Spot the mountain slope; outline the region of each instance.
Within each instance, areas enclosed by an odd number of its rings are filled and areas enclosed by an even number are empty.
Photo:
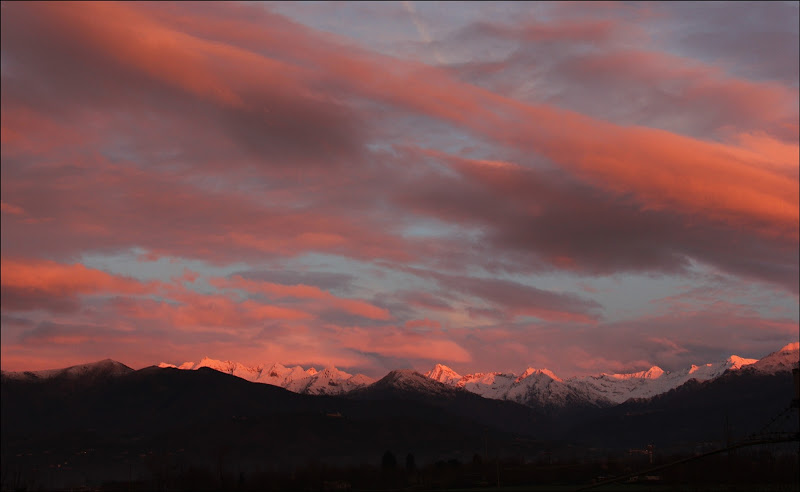
[[[566,424],[564,434],[575,441],[594,445],[623,448],[632,447],[641,448],[648,443],[662,449],[669,447],[686,451],[694,450],[700,442],[712,447],[723,447],[726,439],[737,440],[759,432],[798,432],[797,414],[785,413],[793,396],[792,375],[786,372],[766,373],[754,371],[731,371],[715,379],[706,381],[690,380],[676,388],[647,399],[632,399],[613,407],[599,410],[593,414],[586,414],[584,419]]]
[[[186,370],[197,370],[204,367],[241,378],[251,382],[263,383],[281,387],[297,393],[321,395],[332,395],[341,394],[371,384],[374,380],[362,374],[353,375],[331,366],[318,372],[315,368],[304,369],[298,365],[290,368],[278,363],[270,363],[255,365],[247,365],[231,361],[222,361],[205,357],[198,363],[186,362],[178,366],[161,362],[158,367],[165,368],[176,368]]]
[[[208,368],[189,371],[172,368],[149,367],[118,377],[75,386],[72,391],[65,391],[57,379],[38,381],[3,377],[0,393],[0,429],[2,433],[2,463],[6,466],[42,474],[37,480],[50,480],[51,466],[68,464],[69,468],[55,478],[67,480],[71,475],[76,481],[57,484],[57,488],[68,488],[86,483],[128,479],[133,465],[133,476],[149,477],[157,471],[149,466],[179,462],[186,469],[212,470],[218,476],[228,469],[252,477],[268,466],[286,470],[312,462],[351,465],[378,462],[387,448],[397,454],[413,453],[420,464],[448,458],[466,462],[483,449],[487,439],[498,453],[511,453],[537,444],[518,443],[515,437],[539,435],[547,425],[535,419],[533,410],[513,403],[485,399],[469,393],[444,387],[458,397],[425,395],[419,398],[351,398],[304,395],[266,384],[257,384]],[[417,379],[427,383],[438,384],[419,375]]]
[[[714,380],[729,371],[736,371],[749,366],[758,367],[767,372],[789,367],[791,358],[797,358],[797,344],[790,345],[768,357],[759,365],[757,359],[745,359],[734,355],[723,361],[690,367],[679,371],[667,372],[656,366],[644,371],[626,374],[603,374],[596,376],[575,377],[563,380],[547,369],[529,368],[520,375],[497,372],[469,374],[462,377],[449,367],[439,364],[425,374],[428,378],[490,398],[513,401],[550,412],[596,407],[600,408],[619,404],[631,399],[652,397],[678,387],[693,379],[700,381]]]
[[[567,381],[570,386],[589,388],[614,403],[621,403],[632,398],[647,398],[664,393],[681,385],[692,379],[703,381],[715,379],[729,370],[738,370],[756,362],[756,359],[744,359],[734,355],[723,361],[705,364],[701,366],[693,365],[683,370],[672,372],[666,372],[654,365],[649,370],[630,374],[606,374],[577,378],[572,378]]]
[[[529,368],[520,375],[511,373],[493,372],[462,375],[442,364],[437,364],[424,375],[428,379],[489,398],[512,401],[548,412],[558,412],[612,406],[632,399],[653,397],[678,387],[690,380],[707,381],[720,377],[727,371],[736,371],[749,366],[766,373],[790,369],[793,360],[797,359],[798,344],[794,343],[767,357],[762,362],[733,355],[723,361],[691,366],[680,371],[668,372],[656,366],[644,371],[626,374],[605,374],[561,379],[550,370]],[[187,362],[180,365],[178,369],[193,370],[206,367],[250,381],[278,386],[297,393],[339,395],[370,385],[374,380],[362,374],[353,375],[332,366],[319,371],[314,368],[305,369],[299,366],[289,368],[278,363],[247,365],[236,362],[215,360],[205,357],[199,363]],[[162,362],[159,367],[177,367]]]
[[[337,396],[299,394],[270,384],[257,384],[205,366],[195,370],[151,367],[135,371],[111,360],[53,371],[2,374],[0,420],[3,465],[44,474],[37,480],[48,480],[51,468],[68,462],[72,472],[59,473],[58,477],[76,477],[77,482],[56,484],[57,489],[128,477],[132,466],[140,467],[134,473],[149,477],[159,462],[222,472],[226,469],[258,474],[264,463],[287,470],[310,461],[347,465],[378,462],[385,451],[414,454],[419,463],[456,459],[464,462],[489,450],[499,456],[538,456],[552,448],[568,453],[615,449],[620,452],[653,444],[662,452],[688,452],[722,446],[727,435],[736,440],[767,427],[767,432],[797,432],[797,418],[776,419],[787,407],[793,395],[792,376],[788,369],[797,359],[797,347],[789,346],[763,359],[760,368],[730,358],[728,370],[708,381],[692,379],[662,394],[605,407],[568,404],[559,412],[530,403],[549,400],[569,401],[569,393],[563,393],[569,380],[562,381],[549,371],[531,369],[516,377],[499,373],[462,376],[463,385],[445,384],[410,370],[392,371],[380,380]],[[512,388],[510,396],[526,403],[487,398],[468,391],[469,384]],[[612,381],[658,381],[670,375],[654,369],[634,375],[605,375]],[[256,378],[279,378],[288,368],[264,366]],[[717,374],[722,367],[712,365],[686,369],[686,374]],[[332,369],[313,380],[324,385],[343,377]],[[225,366],[237,373],[236,365]]]
[[[445,384],[453,384],[461,379],[463,377],[450,368],[441,364],[436,364],[434,368],[424,374],[426,377]]]
[[[409,370],[394,370],[378,381],[368,386],[352,391],[344,395],[348,399],[393,402],[425,402],[448,414],[476,423],[478,428],[495,428],[503,431],[517,433],[541,438],[548,434],[550,427],[550,419],[543,412],[509,401],[484,398],[476,394],[431,379],[415,371]]]
[[[795,342],[786,345],[779,350],[768,355],[751,366],[751,370],[764,374],[774,374],[784,372],[789,372],[800,363],[800,342]]]
[[[99,379],[120,377],[132,373],[133,369],[119,362],[110,359],[106,359],[96,362],[72,366],[66,368],[46,370],[18,372],[1,371],[2,379],[26,381],[31,382],[53,380],[74,380],[93,381]]]

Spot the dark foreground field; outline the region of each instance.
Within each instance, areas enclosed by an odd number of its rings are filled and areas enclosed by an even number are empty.
[[[595,484],[598,490],[798,490],[797,409],[788,407],[792,374],[762,376],[740,373],[708,383],[692,383],[650,400],[632,401],[615,407],[560,414],[458,392],[421,396],[383,386],[345,398],[302,395],[209,370],[187,371],[151,368],[109,378],[101,372],[81,379],[34,381],[2,379],[2,490],[368,490],[485,489],[522,490],[576,490]],[[763,442],[667,467],[663,465],[757,438]],[[601,485],[615,478],[622,481]]]

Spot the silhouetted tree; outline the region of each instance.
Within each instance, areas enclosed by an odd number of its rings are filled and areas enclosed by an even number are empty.
[[[416,471],[416,465],[414,455],[410,453],[408,453],[406,457],[406,469],[408,472],[412,472]]]
[[[384,454],[382,458],[382,470],[393,470],[397,467],[397,462],[394,454],[387,450]]]

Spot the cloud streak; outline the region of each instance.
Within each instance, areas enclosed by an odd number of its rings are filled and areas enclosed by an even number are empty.
[[[342,363],[376,375],[390,364],[422,365],[438,359],[487,369],[490,363],[541,364],[564,371],[615,370],[655,361],[671,365],[736,349],[743,356],[756,356],[797,327],[799,193],[796,55],[783,42],[797,38],[796,11],[782,6],[704,6],[696,10],[664,5],[462,5],[458,10],[418,9],[412,4],[349,6],[364,21],[356,25],[320,6],[243,4],[13,3],[2,4],[2,244],[3,364],[28,369],[43,361],[122,355],[145,364],[170,351],[190,361],[202,356],[319,364]],[[759,58],[752,49],[731,49],[738,36],[770,51]],[[631,339],[629,346],[603,342],[603,337]],[[749,285],[775,294],[758,308],[762,296]],[[692,320],[695,332],[679,328],[680,318]],[[685,289],[702,278],[705,291]],[[714,20],[729,15],[735,29]],[[167,340],[163,348],[151,348],[158,336]]]

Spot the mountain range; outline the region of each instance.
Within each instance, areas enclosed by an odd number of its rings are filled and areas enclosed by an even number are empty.
[[[761,359],[748,359],[733,355],[722,361],[691,366],[682,370],[667,372],[656,365],[645,371],[622,374],[603,374],[562,379],[548,369],[528,368],[520,374],[504,372],[491,372],[462,375],[442,364],[437,364],[424,375],[425,379],[412,377],[413,370],[393,371],[389,374],[395,380],[414,380],[418,391],[427,392],[432,391],[426,379],[440,383],[444,386],[476,394],[485,398],[512,401],[534,408],[555,409],[614,406],[631,399],[651,398],[677,388],[690,380],[711,381],[730,371],[749,370],[767,374],[790,370],[800,360],[800,343],[793,342]],[[249,381],[281,387],[295,393],[314,395],[341,395],[365,388],[375,383],[374,379],[362,374],[353,375],[332,366],[319,370],[312,367],[305,369],[301,366],[287,367],[279,363],[248,365],[232,361],[222,361],[205,357],[198,363],[186,362],[178,366],[161,362],[158,367],[185,370],[211,369]],[[122,364],[109,359],[98,363],[81,365],[61,369],[21,372],[2,372],[6,378],[34,380],[68,376],[107,377],[127,374],[133,370]],[[441,392],[442,387],[436,384],[436,391]]]
[[[791,370],[792,364],[798,362],[800,343],[794,342],[761,359],[748,359],[733,355],[721,361],[692,366],[668,373],[656,365],[645,371],[623,374],[603,374],[562,379],[548,369],[528,368],[520,374],[504,372],[491,372],[462,375],[442,364],[437,364],[423,375],[428,379],[487,398],[512,401],[532,407],[553,411],[589,407],[607,407],[620,404],[630,399],[650,398],[667,392],[691,380],[704,381],[714,380],[729,371],[738,371],[744,368],[767,373]],[[178,366],[162,362],[158,367],[194,370],[206,367],[253,382],[270,384],[284,388],[296,393],[316,395],[340,395],[372,385],[376,380],[362,374],[353,375],[332,366],[319,370],[312,367],[305,370],[302,366],[287,367],[278,363],[247,365],[238,362],[217,360],[206,357],[198,363],[186,362]],[[39,372],[39,377],[47,377],[48,372]]]
[[[531,406],[562,408],[578,406],[593,406],[602,407],[615,405],[633,398],[646,398],[664,393],[685,383],[691,379],[702,381],[713,380],[728,371],[734,371],[757,363],[758,359],[745,359],[734,355],[723,361],[690,367],[679,371],[667,372],[656,366],[644,371],[625,374],[607,374],[561,379],[550,370],[529,368],[520,375],[499,372],[479,373],[462,376],[446,366],[439,364],[426,374],[430,378],[489,398],[509,400]],[[798,350],[796,344],[783,348],[789,351],[789,357]],[[773,354],[764,359],[783,356]]]
[[[287,367],[279,363],[269,363],[257,365],[246,365],[238,362],[217,360],[205,357],[198,363],[186,362],[177,367],[178,369],[195,370],[206,367],[253,382],[264,383],[282,387],[296,393],[319,395],[336,395],[369,385],[376,380],[361,374],[353,375],[331,366],[318,371],[314,368],[304,369],[299,366]],[[177,366],[161,362],[158,367],[164,368]]]
[[[211,470],[213,478],[235,473],[251,481],[262,475],[269,484],[274,479],[262,474],[266,466],[285,471],[310,462],[346,466],[376,463],[388,449],[400,454],[413,453],[420,464],[452,459],[465,464],[483,456],[521,457],[525,460],[578,459],[596,460],[615,449],[618,454],[650,444],[665,452],[694,452],[705,443],[721,446],[727,434],[739,439],[770,425],[768,431],[797,432],[797,421],[785,412],[792,397],[792,368],[798,364],[798,343],[792,344],[756,362],[731,357],[722,362],[669,373],[655,369],[633,374],[561,379],[548,370],[526,370],[521,375],[493,373],[462,376],[439,364],[426,375],[410,370],[395,370],[368,385],[364,379],[330,368],[321,371],[271,364],[252,369],[240,364],[207,360],[181,368],[153,366],[137,370],[111,360],[46,371],[1,373],[2,464],[28,477],[31,488],[41,487],[45,480],[56,480],[50,487],[62,488],[140,477],[154,481],[143,487],[166,488],[158,477],[191,477],[194,470]]]

